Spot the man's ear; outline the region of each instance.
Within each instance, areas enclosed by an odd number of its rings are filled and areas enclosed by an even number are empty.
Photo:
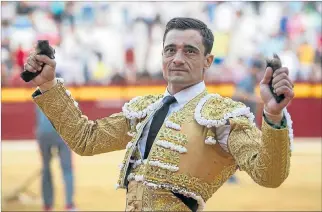
[[[204,68],[205,70],[210,68],[210,67],[212,64],[214,59],[214,55],[209,54],[208,53],[204,62]]]

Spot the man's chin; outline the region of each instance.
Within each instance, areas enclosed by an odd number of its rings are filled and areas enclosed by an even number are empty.
[[[173,77],[169,77],[168,82],[174,84],[186,84],[187,82],[187,81],[184,77],[180,76],[171,76]]]

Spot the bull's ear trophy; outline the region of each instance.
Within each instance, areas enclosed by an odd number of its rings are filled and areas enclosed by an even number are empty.
[[[55,55],[55,50],[50,46],[48,40],[38,40],[37,46],[36,49],[37,55],[45,55],[52,59],[54,59],[55,58],[54,53]],[[37,73],[30,72],[26,70],[24,70],[20,75],[22,79],[26,82],[28,82],[35,78],[36,76],[40,74],[42,70],[40,71],[35,72]],[[43,66],[42,64],[42,68],[43,70],[43,68],[45,64]]]
[[[273,73],[278,69],[282,67],[282,64],[280,59],[278,55],[276,54],[274,54],[272,59],[268,59],[266,60],[267,64],[266,68],[267,67],[271,67],[273,69]],[[271,92],[275,99],[277,103],[279,103],[285,98],[284,94],[279,95],[279,97],[274,91],[274,87],[273,89],[272,83],[273,77],[272,77],[269,83],[269,87],[271,91]]]

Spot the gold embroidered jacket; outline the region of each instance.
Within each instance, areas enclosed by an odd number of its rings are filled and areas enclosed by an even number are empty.
[[[288,127],[283,129],[274,129],[263,120],[262,132],[256,128],[253,123],[254,116],[250,112],[242,103],[235,102],[228,98],[224,98],[216,94],[209,94],[205,91],[185,105],[182,109],[173,113],[166,119],[157,136],[147,159],[143,161],[142,157],[136,161],[132,162],[138,168],[129,176],[130,180],[142,181],[146,186],[174,191],[197,200],[200,210],[203,209],[205,203],[216,191],[238,168],[248,173],[257,184],[267,187],[278,187],[288,177],[290,162],[290,140],[292,136],[291,121],[288,114],[285,110]],[[102,119],[92,121],[82,114],[69,93],[60,81],[56,86],[43,94],[36,96],[34,100],[46,115],[71,149],[80,155],[93,155],[117,150],[126,149],[125,157],[121,165],[120,176],[118,182],[119,187],[124,188],[126,173],[131,158],[137,149],[137,143],[145,125],[149,119],[161,105],[162,95],[149,95],[135,98],[124,105],[121,112]],[[215,128],[230,123],[231,129],[228,141],[229,154],[216,141]]]

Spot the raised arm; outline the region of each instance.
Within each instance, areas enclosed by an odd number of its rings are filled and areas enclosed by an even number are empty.
[[[262,127],[262,133],[254,126],[244,120],[244,118],[236,118],[230,120],[231,127],[231,132],[229,137],[228,144],[231,153],[234,157],[241,170],[245,170],[258,184],[268,187],[278,187],[287,177],[289,173],[291,151],[290,147],[293,137],[292,122],[288,113],[286,107],[294,97],[293,84],[288,76],[289,70],[284,67],[276,69],[273,74],[273,69],[268,67],[260,84],[260,92],[261,98],[264,103],[264,107]],[[272,80],[273,92],[278,96],[283,94],[285,98],[281,101],[277,102],[273,95],[269,85]],[[273,66],[280,67],[282,63],[276,54],[271,62]]]
[[[117,150],[124,149],[130,138],[127,134],[130,128],[128,119],[121,113],[112,115],[112,116],[97,120],[92,121],[82,114],[76,103],[72,98],[70,92],[67,91],[63,85],[63,83],[55,78],[55,71],[56,63],[54,59],[52,59],[45,55],[37,55],[37,52],[33,52],[28,58],[24,66],[24,70],[34,73],[39,72],[41,73],[31,80],[38,88],[32,96],[34,101],[49,119],[59,134],[72,150],[81,155],[92,155]]]
[[[84,115],[82,113],[68,91],[65,88],[61,82],[58,82],[55,86],[41,95],[39,90],[36,91],[34,95],[34,101],[46,115],[63,139],[73,151],[80,155],[92,155],[124,149],[127,143],[132,138],[127,135],[129,129],[129,122],[122,113],[113,114],[112,116],[99,119],[94,121],[90,120]]]

